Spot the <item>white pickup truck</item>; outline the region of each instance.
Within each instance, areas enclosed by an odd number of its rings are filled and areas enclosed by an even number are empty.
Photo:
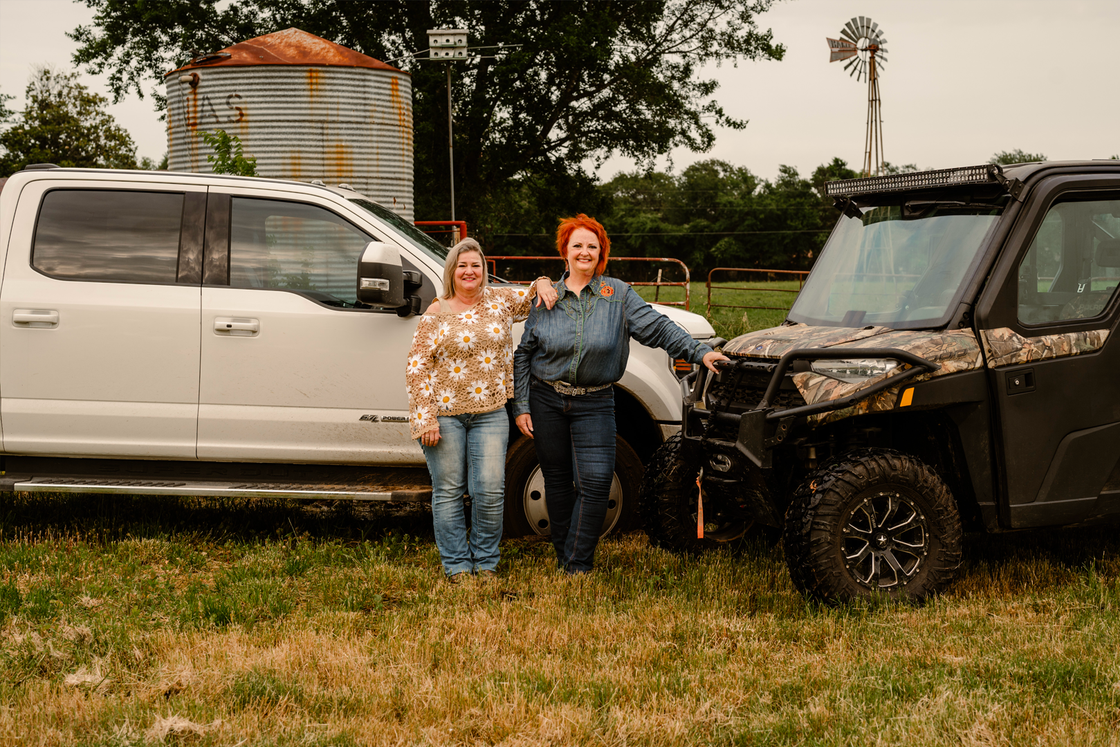
[[[0,184],[0,490],[224,496],[285,496],[317,499],[428,500],[431,489],[421,450],[409,437],[405,362],[419,310],[440,291],[445,248],[389,210],[348,189],[296,182],[185,173],[65,169],[44,165],[27,168]],[[680,425],[682,397],[667,354],[635,345],[617,394],[619,436],[617,477],[605,530],[630,527],[643,461]],[[532,441],[512,438],[507,463],[507,534],[548,533],[548,519]],[[657,307],[699,339],[714,332],[703,317],[670,307]]]

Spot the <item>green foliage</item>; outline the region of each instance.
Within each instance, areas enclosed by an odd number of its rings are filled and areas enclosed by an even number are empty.
[[[69,34],[80,45],[74,59],[96,73],[106,73],[117,97],[152,84],[158,100],[164,74],[185,62],[191,50],[210,51],[293,26],[382,60],[395,60],[410,73],[414,96],[416,217],[436,219],[449,218],[446,75],[444,65],[413,61],[408,55],[427,49],[425,29],[447,27],[467,29],[472,47],[511,45],[509,53],[477,56],[453,67],[456,216],[496,232],[519,232],[543,222],[553,228],[557,218],[589,207],[575,200],[595,183],[581,164],[620,154],[647,162],[680,146],[703,152],[714,143],[714,126],[741,128],[747,123],[728,116],[714,96],[717,82],[698,76],[704,65],[781,58],[785,49],[755,23],[775,0],[598,0],[499,2],[436,0],[429,2],[293,2],[289,0],[169,0],[157,3],[122,0],[84,0],[95,11],[93,23]]]
[[[219,129],[212,132],[201,132],[200,137],[214,152],[207,155],[207,160],[212,166],[212,173],[242,176],[257,176],[256,167],[256,157],[244,156],[242,143],[236,135],[230,135],[226,131]]]
[[[20,116],[1,105],[3,120],[15,120],[0,136],[0,176],[7,176],[32,163],[53,163],[60,166],[107,168],[136,168],[135,146],[129,134],[104,110],[109,101],[104,97],[91,92],[79,82],[76,73],[61,73],[46,67],[37,70],[26,90],[26,106]]]
[[[915,172],[919,171],[918,167],[914,164],[907,164],[897,165],[884,161],[882,165],[882,171],[884,175],[892,175]]]
[[[1008,165],[1020,163],[1039,162],[1047,160],[1046,156],[1040,153],[1036,154],[1028,153],[1020,149],[998,152],[989,159],[988,163],[1003,165]]]
[[[9,101],[14,100],[15,97],[7,94],[0,93],[0,124],[7,123],[11,117],[15,116],[16,112],[8,108],[7,103]]]
[[[601,217],[612,238],[612,256],[672,257],[684,261],[695,279],[700,279],[715,267],[740,267],[795,270],[810,269],[837,217],[831,201],[823,195],[826,181],[859,176],[839,158],[817,168],[811,179],[803,179],[793,167],[782,166],[775,181],[761,180],[744,168],[716,160],[701,161],[686,168],[679,176],[649,171],[619,175],[601,188],[610,200],[610,209]]]

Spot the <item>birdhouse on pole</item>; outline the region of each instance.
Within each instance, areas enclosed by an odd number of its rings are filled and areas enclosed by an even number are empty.
[[[467,31],[463,29],[431,29],[427,31],[429,43],[429,59],[434,60],[457,61],[467,59]]]

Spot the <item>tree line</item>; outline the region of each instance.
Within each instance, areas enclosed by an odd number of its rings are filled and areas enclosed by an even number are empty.
[[[655,160],[680,146],[701,154],[713,145],[716,126],[737,129],[748,123],[728,116],[719,104],[717,83],[702,74],[705,65],[781,59],[786,51],[758,21],[776,0],[524,0],[343,3],[323,0],[192,0],[152,3],[141,0],[80,0],[94,10],[93,22],[68,34],[80,45],[73,61],[89,72],[108,75],[114,97],[149,94],[163,110],[162,75],[199,55],[293,26],[407,70],[413,87],[416,218],[448,219],[447,93],[444,64],[426,62],[427,28],[463,28],[478,51],[454,68],[456,214],[493,254],[552,254],[550,236],[558,216],[582,212],[598,216],[611,232],[615,256],[672,256],[698,271],[721,265],[799,269],[810,267],[836,217],[824,190],[826,180],[857,176],[839,157],[804,176],[784,165],[774,179],[763,179],[742,166],[716,160],[699,161],[677,174],[653,171]],[[131,137],[104,110],[109,101],[83,87],[75,74],[43,69],[30,81],[22,113],[8,107],[13,97],[0,93],[0,177],[34,162],[116,168],[157,167],[150,159],[138,159]],[[594,170],[614,154],[634,158],[639,168],[601,184]],[[214,142],[216,162],[239,162],[242,172],[253,154],[241,154],[237,142]],[[993,156],[1031,161],[1040,155],[1011,151]]]

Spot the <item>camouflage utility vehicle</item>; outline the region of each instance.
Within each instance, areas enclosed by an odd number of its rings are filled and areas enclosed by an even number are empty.
[[[961,561],[962,530],[998,532],[1026,528],[1086,524],[1120,515],[1120,294],[1120,161],[1091,161],[979,166],[834,182],[827,187],[842,215],[782,326],[741,336],[722,348],[733,359],[714,376],[701,370],[686,379],[682,431],[661,447],[647,471],[641,497],[644,520],[653,543],[680,551],[735,540],[756,524],[782,528],[785,555],[795,587],[810,597],[832,602],[875,593],[918,601],[948,585]]]

